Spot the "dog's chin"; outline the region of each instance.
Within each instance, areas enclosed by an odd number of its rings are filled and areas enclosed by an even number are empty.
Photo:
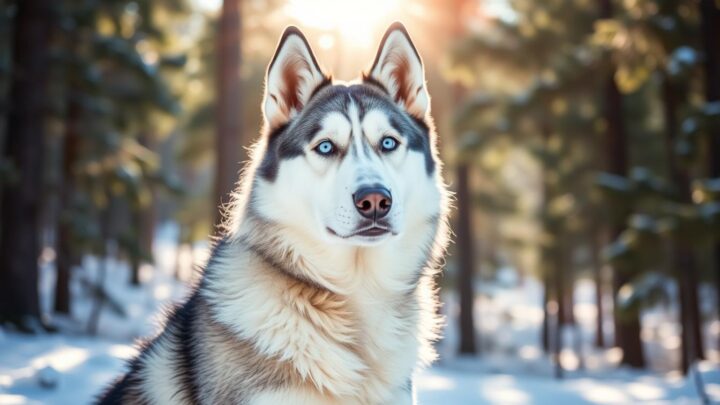
[[[332,238],[345,244],[360,246],[374,246],[397,236],[397,233],[390,228],[374,226],[371,226],[345,234],[338,233],[330,227],[325,228]]]

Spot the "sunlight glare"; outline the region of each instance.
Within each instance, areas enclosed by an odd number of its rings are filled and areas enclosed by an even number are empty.
[[[450,390],[455,389],[455,385],[454,381],[448,378],[442,376],[430,375],[421,375],[419,378],[424,389],[429,390]]]
[[[560,356],[561,362],[564,368],[571,371],[577,370],[580,364],[580,360],[573,350],[567,349],[562,349]]]
[[[4,394],[0,394],[0,405],[27,404],[27,399],[25,396],[19,395]]]
[[[119,344],[115,344],[108,349],[108,353],[112,356],[120,359],[127,360],[137,355],[138,352],[136,348],[132,346]]]
[[[203,12],[209,12],[213,13],[220,9],[222,5],[222,0],[193,0],[192,2],[194,6],[198,9]]]
[[[580,394],[588,401],[599,404],[624,403],[632,403],[631,398],[622,391],[620,389],[608,386],[597,386],[588,384],[589,386],[580,390]]]
[[[77,366],[87,360],[89,356],[88,351],[82,348],[71,347],[63,346],[46,355],[40,356],[31,361],[31,366],[37,369],[39,369],[49,365],[61,372],[69,370]]]
[[[379,25],[388,21],[387,17],[399,9],[399,0],[372,0],[356,1],[334,0],[290,0],[286,7],[286,11],[289,16],[297,20],[301,24],[322,30],[335,31],[345,41],[358,46],[367,46],[373,43],[375,31],[380,29]],[[326,41],[325,45],[329,45]]]
[[[325,34],[321,35],[318,42],[321,49],[330,49],[334,46],[335,42],[335,38],[332,35],[328,34]]]
[[[630,383],[627,387],[629,393],[635,398],[640,401],[655,401],[659,400],[663,398],[665,394],[664,390],[658,387],[647,384],[641,383]]]
[[[526,393],[516,388],[502,387],[504,388],[495,388],[485,393],[491,403],[496,404],[516,404],[518,405],[531,403],[530,396]]]

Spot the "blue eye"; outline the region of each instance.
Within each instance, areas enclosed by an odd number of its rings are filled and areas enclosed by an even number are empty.
[[[381,147],[384,152],[388,152],[392,151],[396,149],[398,145],[398,141],[394,138],[389,136],[387,136],[382,139],[381,143]]]
[[[333,154],[335,151],[335,146],[331,141],[327,140],[325,140],[316,146],[314,150],[321,155],[327,156]]]

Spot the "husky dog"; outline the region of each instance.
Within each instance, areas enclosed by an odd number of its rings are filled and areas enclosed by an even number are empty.
[[[371,68],[354,84],[336,83],[321,70],[303,34],[295,27],[286,28],[267,71],[263,110],[265,126],[242,178],[234,203],[228,208],[224,234],[216,243],[199,283],[186,302],[171,312],[162,331],[142,347],[138,356],[129,362],[128,371],[102,395],[99,404],[414,404],[413,374],[417,367],[429,364],[435,356],[431,343],[438,329],[436,291],[432,280],[448,239],[446,221],[448,194],[442,181],[422,62],[405,28],[397,22],[387,29]]]

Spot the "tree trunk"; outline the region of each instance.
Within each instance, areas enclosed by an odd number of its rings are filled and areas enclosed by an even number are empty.
[[[542,332],[542,342],[544,351],[549,354],[551,351],[551,346],[556,347],[558,343],[557,339],[551,344],[551,337],[556,335],[551,335],[550,322],[550,312],[548,307],[553,294],[555,295],[555,303],[559,303],[558,297],[559,292],[556,280],[553,276],[557,277],[557,270],[554,266],[555,261],[554,254],[550,246],[543,242],[540,243],[541,255],[541,270],[543,275],[544,291],[544,300]],[[541,159],[542,167],[541,181],[542,187],[542,200],[540,210],[540,220],[544,233],[551,234],[549,221],[547,212],[551,195],[550,183],[547,181],[548,177],[547,159]],[[541,129],[542,143],[544,154],[548,154],[551,131],[549,126],[543,125]],[[559,306],[556,308],[555,319],[559,323]],[[555,364],[559,364],[558,360]]]
[[[550,300],[550,276],[548,271],[543,268],[543,306],[543,317],[541,333],[541,343],[543,350],[546,354],[550,354],[550,334],[549,315],[548,307]]]
[[[600,257],[601,241],[599,231],[593,240],[591,245],[592,263],[594,268],[595,294],[597,314],[596,319],[595,341],[594,343],[597,348],[605,348],[604,329],[604,311],[603,298],[602,261]]]
[[[563,346],[563,328],[568,322],[565,301],[565,268],[561,255],[561,247],[558,243],[554,249],[553,255],[555,272],[555,284],[557,309],[554,338],[554,349],[555,371],[555,377],[559,379],[563,377],[563,369],[561,361],[561,354]]]
[[[576,321],[574,313],[574,281],[571,272],[572,267],[565,265],[565,269],[563,271],[564,276],[563,293],[564,319],[566,325],[576,326]]]
[[[627,142],[622,108],[623,104],[622,96],[614,80],[615,72],[612,68],[605,79],[604,98],[604,113],[607,126],[605,137],[606,159],[606,169],[609,173],[621,176],[626,176],[628,171]],[[615,343],[622,349],[623,355],[620,363],[637,368],[645,367],[645,362],[640,334],[640,313],[635,311],[620,318],[617,307],[615,305]],[[619,269],[613,268],[613,296],[617,297],[620,288],[630,280],[630,275]],[[611,0],[599,0],[600,18],[612,18],[614,13]],[[623,226],[619,224],[611,226],[610,235],[612,240],[616,239],[623,230]]]
[[[130,285],[135,287],[140,286],[140,270],[142,263],[141,257],[143,252],[142,234],[142,222],[143,218],[142,213],[143,208],[139,207],[139,201],[135,205],[131,206],[130,212],[131,220],[133,224],[132,229],[134,235],[138,240],[133,246],[128,249],[129,262],[130,268]]]
[[[24,0],[16,3],[17,10],[13,46],[13,73],[8,101],[10,108],[7,123],[4,150],[6,157],[13,165],[18,175],[15,181],[5,185],[1,198],[0,259],[0,323],[7,321],[14,323],[24,330],[31,331],[32,325],[40,322],[40,310],[38,292],[38,260],[40,249],[41,206],[40,201],[43,191],[43,163],[45,103],[48,99],[46,84],[48,73],[48,42],[51,2],[47,0]]]
[[[138,201],[137,207],[132,207],[133,213],[132,213],[138,240],[138,249],[133,256],[138,257],[131,257],[131,285],[138,286],[141,284],[140,275],[140,268],[145,261],[154,266],[153,248],[154,236],[156,221],[156,194],[154,188],[150,185],[150,196],[149,201]],[[138,143],[154,152],[155,150],[155,145],[152,137],[145,133],[141,133],[138,137]]]
[[[240,71],[241,65],[241,0],[224,0],[219,23],[219,31],[217,37],[217,82],[216,151],[215,196],[216,201],[214,222],[216,226],[221,225],[223,218],[222,208],[228,203],[238,177],[240,162],[244,159],[242,147],[242,113]]]
[[[704,52],[705,92],[706,102],[720,102],[720,6],[715,0],[700,0],[701,30]],[[720,128],[716,128],[710,135],[709,147],[708,172],[710,178],[720,178]],[[716,236],[713,252],[714,259],[713,263],[716,280],[716,292],[718,303],[718,308],[720,312],[720,236]],[[720,349],[720,339],[717,345]]]
[[[475,242],[473,232],[472,209],[473,200],[469,182],[469,166],[467,162],[459,162],[456,168],[457,194],[456,246],[458,257],[458,268],[457,289],[459,296],[460,308],[459,321],[460,335],[459,354],[475,354],[480,350],[476,346],[476,326],[474,320],[474,289],[473,280],[475,272],[475,258],[474,254]],[[450,29],[453,37],[458,40],[465,34],[462,20],[467,0],[453,0],[453,11],[451,17],[452,25]],[[457,82],[453,87],[453,101],[458,105],[465,99],[465,88]],[[458,133],[455,140],[459,139]]]
[[[105,285],[108,268],[109,253],[108,248],[109,244],[110,226],[113,209],[112,197],[109,197],[110,200],[109,205],[101,212],[99,217],[100,225],[100,236],[102,243],[99,255],[100,261],[96,282],[94,299],[88,321],[88,327],[87,331],[90,336],[96,336],[98,332],[100,317],[107,298],[107,293]],[[111,193],[105,193],[109,196]]]
[[[624,127],[622,108],[622,97],[615,82],[612,71],[606,80],[605,91],[605,115],[607,123],[606,142],[607,171],[615,175],[626,176],[628,171],[627,154],[627,139]],[[614,318],[615,322],[616,345],[622,349],[623,355],[620,363],[637,368],[645,368],[645,362],[642,343],[640,337],[641,328],[639,311],[634,311],[621,317],[617,314],[618,310],[616,305],[615,310],[616,314]],[[630,281],[631,277],[627,270],[614,268],[613,296],[616,297],[621,287]],[[617,239],[623,230],[623,225],[613,225],[610,231],[612,240]]]
[[[81,107],[72,94],[68,98],[68,109],[65,127],[63,150],[62,175],[62,185],[60,199],[60,217],[58,223],[58,234],[56,258],[57,281],[56,283],[54,308],[57,313],[70,314],[71,310],[70,283],[72,266],[77,262],[76,253],[73,249],[72,211],[75,188],[75,179],[74,166],[77,160],[80,144],[79,130],[78,126],[80,118]]]
[[[690,278],[684,274],[684,268],[688,268],[694,266],[692,255],[687,243],[682,242],[674,247],[674,256],[673,263],[678,280],[680,312],[681,336],[681,361],[680,368],[684,376],[689,372],[689,367],[696,357],[697,349],[694,345],[694,329],[692,326],[695,321],[691,308],[692,297],[689,293],[691,286]]]
[[[135,287],[140,286],[141,282],[140,277],[140,269],[142,265],[142,261],[141,261],[139,256],[135,254],[130,254],[130,263],[131,273],[130,284]]]
[[[680,294],[680,316],[682,330],[681,349],[681,372],[687,373],[689,365],[697,359],[704,358],[704,346],[702,340],[702,326],[700,315],[697,292],[697,270],[693,250],[684,235],[680,235],[673,240],[673,267],[677,278]],[[663,112],[666,129],[666,152],[670,176],[678,192],[677,198],[679,203],[692,204],[690,177],[688,171],[679,164],[674,152],[675,148],[676,132],[678,126],[676,113],[677,109],[677,99],[676,90],[672,84],[669,77],[664,77],[662,86],[663,104]]]
[[[473,314],[474,291],[473,286],[474,262],[471,209],[472,199],[469,189],[468,168],[467,164],[461,162],[456,169],[457,179],[457,213],[456,230],[457,238],[456,246],[458,254],[458,268],[457,287],[459,295],[460,311],[459,317],[460,337],[459,353],[464,354],[476,354],[475,335],[475,328]]]

